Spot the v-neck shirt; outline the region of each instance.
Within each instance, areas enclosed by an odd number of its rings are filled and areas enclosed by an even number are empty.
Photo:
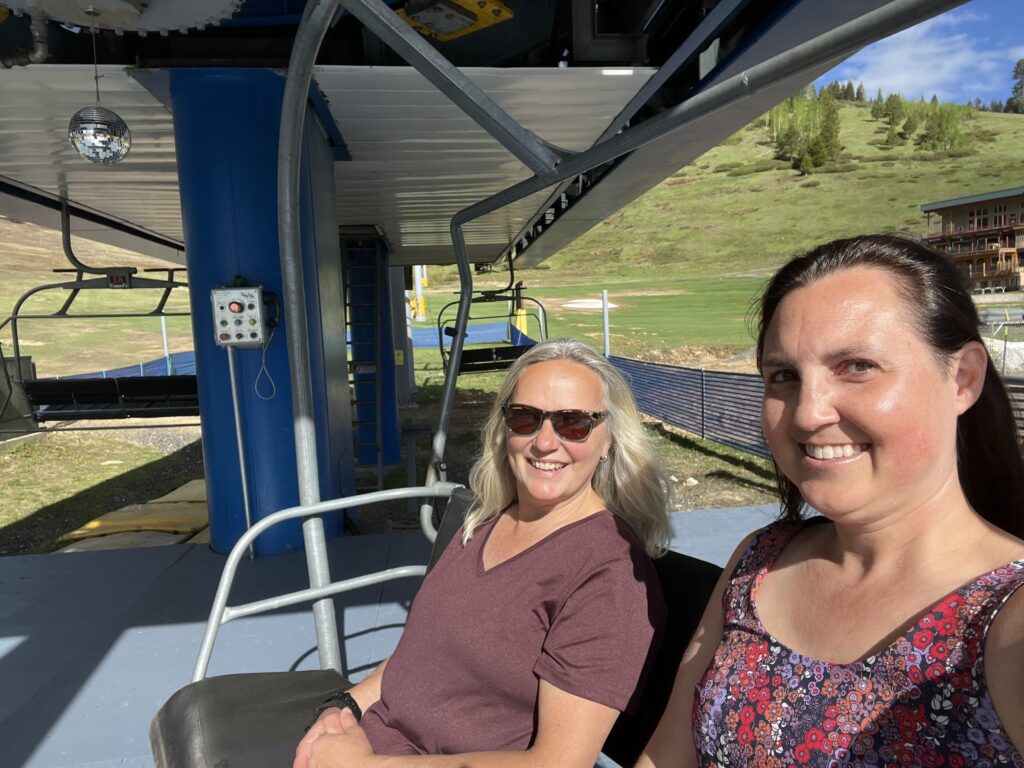
[[[610,512],[602,511],[563,527],[519,553],[484,570],[482,552],[496,521],[480,526],[464,546],[461,528],[424,581],[412,605],[402,638],[382,677],[381,700],[368,710],[362,722],[377,754],[451,754],[478,751],[527,749],[535,736],[539,681],[543,679],[562,690],[621,711],[630,707],[656,649],[651,644],[665,623],[665,605],[653,565],[634,535]]]

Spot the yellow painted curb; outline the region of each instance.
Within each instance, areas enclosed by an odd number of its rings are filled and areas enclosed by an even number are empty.
[[[171,545],[181,543],[187,538],[187,534],[177,534],[149,531],[134,531],[88,538],[76,541],[58,551],[62,553],[73,552],[98,551],[117,549],[131,549]]]
[[[148,504],[160,504],[182,502],[192,502],[205,503],[207,499],[205,479],[196,479],[189,482],[177,489],[161,497],[149,501]]]
[[[168,533],[189,534],[195,533],[208,525],[208,512],[206,503],[171,503],[131,505],[104,515],[67,534],[66,538],[74,540],[133,531],[155,531]]]

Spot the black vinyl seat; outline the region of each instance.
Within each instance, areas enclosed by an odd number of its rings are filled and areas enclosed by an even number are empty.
[[[531,348],[530,346],[503,346],[499,347],[473,348],[464,349],[461,354],[459,369],[459,374],[490,372],[505,370],[511,367],[518,358]]]
[[[198,415],[197,379],[194,375],[110,378],[26,380],[23,384],[25,393],[39,421],[56,420],[101,419],[139,417],[192,416]]]
[[[277,768],[291,764],[295,748],[316,707],[333,692],[352,684],[333,670],[237,674],[207,678],[191,684],[175,693],[155,716],[149,731],[156,768]],[[671,551],[654,562],[668,605],[668,625],[637,711],[619,716],[604,746],[603,752],[622,766],[631,766],[646,744],[664,711],[685,646],[694,632],[721,571],[717,565]],[[460,526],[474,498],[468,488],[454,491],[441,520],[428,567],[433,566]]]

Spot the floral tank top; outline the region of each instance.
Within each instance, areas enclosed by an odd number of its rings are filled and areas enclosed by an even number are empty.
[[[853,664],[830,664],[792,651],[769,634],[757,616],[753,598],[774,559],[803,524],[775,523],[762,530],[739,562],[724,595],[724,635],[715,657],[696,689],[693,726],[696,749],[701,766],[739,766],[751,768],[899,766],[907,768],[929,768],[933,766],[1024,767],[1024,757],[1010,741],[992,703],[985,683],[983,645],[988,627],[1006,600],[1024,583],[1024,559],[992,570],[942,599],[891,645],[874,655]]]

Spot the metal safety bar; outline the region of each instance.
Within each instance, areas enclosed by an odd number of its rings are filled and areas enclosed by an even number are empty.
[[[18,299],[10,316],[0,323],[0,331],[10,324],[15,365],[15,381],[22,383],[20,344],[17,321],[27,319],[89,319],[158,316],[189,316],[191,312],[166,312],[164,308],[172,290],[176,288],[187,288],[189,284],[174,280],[175,272],[184,271],[181,267],[159,268],[144,270],[148,272],[165,272],[168,276],[162,280],[135,276],[138,270],[134,267],[96,267],[85,264],[74,253],[71,241],[70,203],[63,196],[60,200],[60,215],[63,252],[72,269],[55,269],[54,272],[76,272],[76,280],[46,284],[30,289]],[[81,290],[96,289],[115,289],[116,280],[116,289],[127,288],[162,289],[163,293],[155,308],[148,312],[103,313],[67,314]],[[29,298],[44,291],[60,289],[67,290],[71,293],[59,309],[51,313],[21,313],[22,307]],[[10,401],[10,394],[0,408],[0,419],[4,415]],[[102,277],[84,279],[85,274],[101,275]]]
[[[207,672],[217,634],[223,624],[236,619],[310,601],[329,604],[333,613],[331,596],[400,578],[422,576],[426,573],[426,566],[403,566],[336,582],[323,584],[261,600],[230,607],[227,602],[239,563],[247,554],[251,543],[268,528],[289,520],[331,513],[355,507],[411,498],[449,498],[461,485],[450,483],[440,483],[430,487],[412,487],[380,491],[281,510],[257,522],[242,535],[229,554],[221,576],[207,623],[193,675],[193,682],[203,679]],[[339,664],[337,671],[342,672]]]
[[[312,0],[305,7],[291,51],[282,100],[277,169],[277,202],[283,307],[291,383],[297,482],[300,505],[308,508],[320,501],[316,432],[314,417],[302,264],[299,203],[302,137],[313,66],[324,37],[339,9],[338,0]],[[313,612],[320,668],[341,671],[341,655],[333,604],[328,598],[314,602]],[[312,512],[301,524],[310,585],[315,589],[330,582],[323,520]]]

